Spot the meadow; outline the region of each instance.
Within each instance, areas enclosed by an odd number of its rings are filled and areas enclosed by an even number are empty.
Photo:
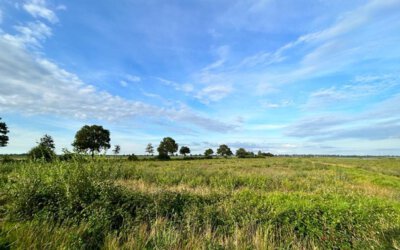
[[[0,164],[0,249],[400,249],[400,158],[308,158],[276,157],[243,159],[231,158],[159,161],[151,160],[129,161],[125,159],[98,158],[93,159],[75,159],[50,163],[41,162],[15,161]]]

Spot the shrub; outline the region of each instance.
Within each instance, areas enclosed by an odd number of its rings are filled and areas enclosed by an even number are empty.
[[[34,161],[41,160],[48,162],[49,162],[53,161],[56,157],[56,155],[53,150],[45,146],[38,144],[40,145],[36,146],[29,151],[28,153],[28,157],[29,159]]]
[[[14,159],[7,155],[3,156],[3,157],[1,161],[3,163],[11,163],[15,161]]]
[[[129,155],[127,159],[130,161],[138,161],[139,160],[137,156],[134,154],[130,154],[132,155]]]
[[[71,152],[68,150],[64,148],[62,151],[64,153],[57,158],[61,161],[67,161],[83,162],[87,162],[88,160],[85,156],[85,155],[80,154]]]
[[[166,154],[159,154],[159,155],[155,157],[159,160],[170,160],[170,156]]]

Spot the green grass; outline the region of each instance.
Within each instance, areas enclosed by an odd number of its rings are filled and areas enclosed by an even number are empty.
[[[0,249],[172,249],[400,249],[400,160],[384,158],[286,158],[276,157],[263,159],[229,159],[162,161],[128,161],[117,159],[101,159],[85,162],[34,163],[19,161],[0,165]]]

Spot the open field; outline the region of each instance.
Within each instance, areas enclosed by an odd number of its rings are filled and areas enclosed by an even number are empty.
[[[288,249],[400,249],[400,158],[291,158],[275,157],[263,159],[224,159],[176,161],[134,161],[102,159],[79,162],[33,163],[21,161],[13,163],[0,164],[0,249],[41,249],[45,248],[92,249],[100,248],[109,249]]]

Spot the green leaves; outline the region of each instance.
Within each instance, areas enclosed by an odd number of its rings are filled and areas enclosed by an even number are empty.
[[[0,123],[0,147],[5,147],[7,144],[9,140],[9,136],[8,138],[7,133],[9,133],[8,127],[7,126],[5,122],[1,122]],[[1,121],[1,117],[0,120]]]
[[[73,142],[72,146],[74,146],[75,150],[79,152],[90,152],[93,156],[95,152],[100,152],[100,151],[109,149],[111,147],[110,142],[110,131],[105,129],[101,126],[97,125],[90,125],[92,126],[85,125],[76,133],[74,142]]]

